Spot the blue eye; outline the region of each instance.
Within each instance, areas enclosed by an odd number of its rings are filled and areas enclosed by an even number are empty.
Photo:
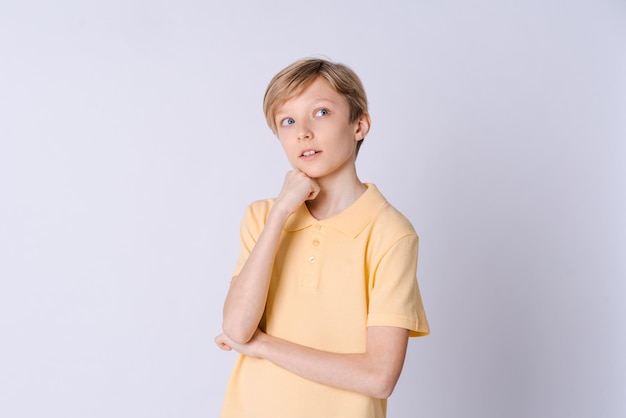
[[[316,112],[316,116],[324,116],[330,113],[329,112],[327,109],[320,109]]]
[[[292,118],[286,118],[282,120],[281,125],[283,126],[287,126],[291,125],[295,123],[295,120]]]

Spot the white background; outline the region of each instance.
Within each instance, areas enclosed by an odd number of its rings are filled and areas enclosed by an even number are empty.
[[[0,1],[0,416],[8,418],[37,417],[216,417],[234,356],[214,348],[213,337],[220,331],[221,307],[238,249],[238,226],[247,202],[277,194],[288,165],[261,112],[262,95],[270,77],[292,61],[315,54],[348,64],[361,76],[368,92],[373,125],[357,161],[362,181],[375,182],[390,201],[410,218],[421,237],[419,279],[433,335],[411,341],[403,376],[390,400],[390,418],[626,417],[626,168],[626,3],[618,0],[542,1],[248,1]]]

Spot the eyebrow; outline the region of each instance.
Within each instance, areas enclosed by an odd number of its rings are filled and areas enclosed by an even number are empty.
[[[274,114],[274,120],[277,121],[278,121],[285,118],[286,117],[288,117],[288,113],[284,112],[278,112]]]
[[[313,100],[314,103],[323,102],[328,102],[333,104],[337,104],[337,102],[338,101],[327,98],[317,98]]]
[[[335,100],[334,100],[327,98],[316,98],[311,101],[311,103],[313,103],[316,105],[320,103],[329,103],[335,105],[339,103]],[[275,113],[275,117],[276,117],[288,114],[289,112],[284,111],[280,110],[283,106],[280,106]]]

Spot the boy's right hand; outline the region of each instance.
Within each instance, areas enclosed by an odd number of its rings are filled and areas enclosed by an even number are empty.
[[[281,191],[275,202],[274,207],[283,211],[288,215],[294,213],[305,201],[315,199],[320,191],[320,188],[317,182],[298,169],[294,169],[287,172]]]

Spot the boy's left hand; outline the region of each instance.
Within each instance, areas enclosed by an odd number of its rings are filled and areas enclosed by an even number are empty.
[[[262,340],[266,335],[258,328],[255,333],[248,343],[244,344],[240,344],[236,343],[229,338],[223,333],[219,335],[215,338],[215,342],[218,347],[223,350],[228,351],[234,350],[239,353],[251,357],[260,357],[258,353],[258,347]]]

